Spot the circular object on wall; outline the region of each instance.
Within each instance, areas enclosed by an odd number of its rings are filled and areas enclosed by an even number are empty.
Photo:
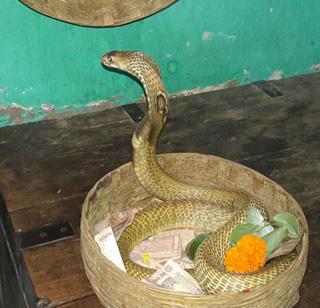
[[[42,1],[36,0],[19,0],[29,7],[43,14],[54,18],[60,20],[85,26],[100,27],[122,25],[145,17],[151,15],[175,2],[177,0],[92,0],[46,0]]]

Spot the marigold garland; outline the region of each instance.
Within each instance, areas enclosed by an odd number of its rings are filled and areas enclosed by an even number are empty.
[[[255,235],[250,234],[241,237],[241,238],[237,243],[235,247],[229,248],[226,252],[224,262],[225,267],[228,272],[239,273],[244,274],[249,273],[253,273],[259,270],[264,264],[266,259],[267,247],[266,242],[261,238]]]

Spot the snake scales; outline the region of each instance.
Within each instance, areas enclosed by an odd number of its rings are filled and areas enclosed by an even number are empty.
[[[223,261],[225,252],[228,247],[230,233],[236,225],[245,221],[247,208],[254,206],[260,209],[266,217],[268,213],[263,206],[249,194],[243,191],[197,187],[183,182],[170,176],[159,166],[156,156],[156,146],[167,118],[169,100],[160,76],[160,70],[157,64],[149,57],[140,52],[112,51],[102,57],[103,64],[108,67],[126,72],[140,81],[143,86],[149,110],[135,131],[132,139],[133,153],[133,164],[134,170],[141,184],[152,195],[166,202],[151,206],[136,214],[134,221],[123,233],[118,241],[119,248],[128,274],[139,279],[144,278],[152,274],[154,270],[143,267],[130,260],[129,254],[139,242],[161,230],[176,227],[196,227],[212,232],[210,236],[199,248],[196,253],[194,275],[203,290],[210,294],[228,291],[238,292],[268,283],[289,266],[295,257],[294,253],[273,259],[258,273],[242,275],[228,273],[224,270]]]

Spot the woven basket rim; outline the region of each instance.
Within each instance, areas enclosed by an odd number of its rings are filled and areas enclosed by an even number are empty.
[[[194,157],[209,157],[224,161],[228,164],[236,165],[249,172],[262,178],[266,181],[270,183],[278,190],[290,198],[294,205],[299,210],[303,224],[303,234],[301,240],[301,248],[298,252],[297,256],[290,266],[280,275],[272,280],[272,282],[262,286],[258,286],[252,289],[248,294],[255,295],[262,294],[271,287],[269,286],[276,284],[286,276],[290,277],[290,275],[296,271],[306,257],[308,249],[308,228],[305,216],[299,204],[286,190],[277,183],[258,172],[246,166],[218,156],[212,155],[193,153],[186,152],[188,153],[173,153],[159,154],[158,158],[165,157],[169,158],[171,157],[182,156],[186,157],[190,156]],[[139,289],[143,288],[149,295],[156,294],[156,295],[163,294],[163,296],[181,300],[186,299],[194,299],[198,301],[222,301],[230,299],[230,295],[236,302],[237,298],[243,298],[243,293],[226,292],[212,295],[194,295],[186,293],[180,293],[157,287],[154,287],[138,280],[130,276],[116,267],[115,265],[106,258],[101,258],[102,266],[111,268],[114,275],[121,281],[125,281],[126,286],[130,285],[131,289],[139,288]],[[96,189],[99,184],[103,179],[116,173],[119,168],[128,168],[133,164],[130,162],[122,165],[101,177],[90,190],[85,199],[82,211],[81,224],[81,237],[83,237],[83,233],[87,235],[90,242],[94,248],[93,254],[101,254],[98,244],[94,240],[90,232],[90,227],[88,223],[87,210],[90,197]]]

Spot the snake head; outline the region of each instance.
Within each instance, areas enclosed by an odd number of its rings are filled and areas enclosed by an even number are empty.
[[[107,53],[102,56],[102,61],[103,65],[107,67],[124,71],[138,78],[141,82],[143,81],[141,77],[142,75],[147,74],[149,75],[152,70],[160,79],[160,69],[156,62],[151,58],[143,53],[139,51],[112,51]]]
[[[124,71],[128,71],[128,58],[129,60],[128,54],[131,52],[119,51],[112,51],[107,53],[102,56],[102,63],[107,67],[118,69]]]

